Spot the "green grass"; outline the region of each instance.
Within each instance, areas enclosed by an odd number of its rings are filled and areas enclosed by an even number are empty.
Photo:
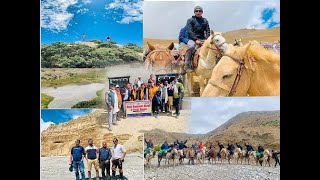
[[[41,84],[42,86],[47,87],[58,87],[63,86],[69,84],[84,84],[97,83],[101,83],[103,82],[105,77],[105,73],[104,69],[100,70],[98,70],[92,69],[94,70],[84,73],[74,74],[70,74],[70,77],[66,78],[58,79],[43,79],[42,77]]]
[[[71,107],[74,108],[102,108],[104,104],[103,98],[104,100],[103,95],[104,95],[103,92],[104,89],[102,89],[96,92],[97,97],[91,100],[87,101],[82,101]]]
[[[263,126],[280,126],[280,120],[275,120],[271,121],[262,123]]]
[[[50,96],[49,96],[43,93],[41,93],[41,108],[48,108],[48,104],[55,98]]]

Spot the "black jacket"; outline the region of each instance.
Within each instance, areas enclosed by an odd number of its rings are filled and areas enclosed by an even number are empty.
[[[201,17],[192,16],[192,18],[188,19],[187,22],[186,26],[188,31],[188,38],[195,41],[198,39],[202,39],[201,40],[207,39],[210,35],[210,30],[209,23],[205,18]]]

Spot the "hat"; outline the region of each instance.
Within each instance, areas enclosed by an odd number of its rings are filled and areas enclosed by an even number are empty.
[[[120,85],[116,85],[117,89],[119,86]]]
[[[114,87],[116,85],[112,83],[111,85],[110,83],[110,87]]]
[[[201,6],[197,6],[194,8],[194,12],[195,10],[199,10],[203,11],[203,8]]]

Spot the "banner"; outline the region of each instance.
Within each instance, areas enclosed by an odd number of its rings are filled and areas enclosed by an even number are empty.
[[[124,106],[126,114],[127,117],[144,116],[152,116],[152,110],[151,101],[147,100],[143,100],[145,101],[126,101],[124,102]]]

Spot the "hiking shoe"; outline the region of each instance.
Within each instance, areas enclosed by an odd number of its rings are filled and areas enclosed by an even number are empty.
[[[178,116],[177,114],[176,119],[179,119],[179,115]]]
[[[112,128],[110,127],[107,129],[110,131],[112,131]]]
[[[156,118],[159,119],[159,115],[157,115]]]

